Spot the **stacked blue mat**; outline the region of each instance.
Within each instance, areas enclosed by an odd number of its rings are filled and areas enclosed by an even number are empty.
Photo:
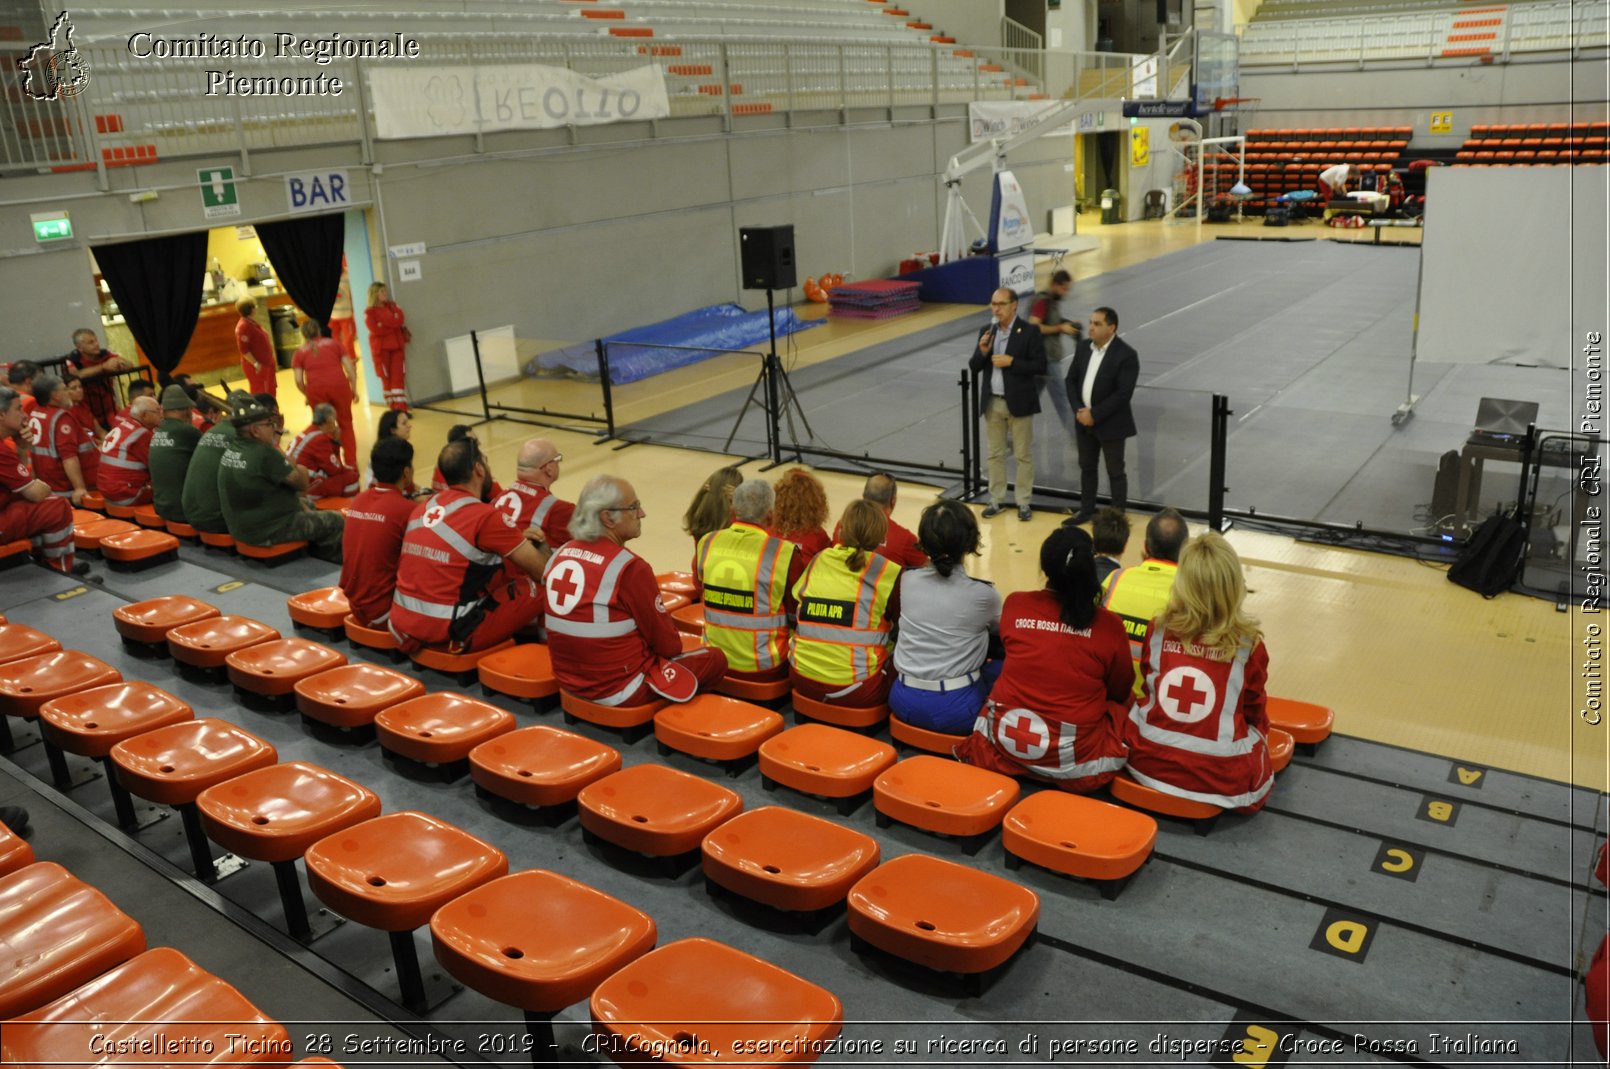
[[[606,336],[611,384],[620,385],[635,382],[659,373],[702,361],[729,351],[764,352],[769,343],[770,331],[767,311],[748,312],[735,303],[708,306],[664,321]],[[543,353],[525,366],[524,373],[535,378],[568,375],[597,380],[598,364],[594,343],[586,342]],[[776,310],[776,334],[780,337],[822,324],[801,321],[790,307]]]

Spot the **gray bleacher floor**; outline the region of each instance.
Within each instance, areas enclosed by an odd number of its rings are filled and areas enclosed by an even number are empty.
[[[1070,260],[1076,281],[1063,309],[1083,322],[1097,305],[1119,311],[1120,335],[1139,352],[1142,375],[1133,403],[1140,435],[1129,444],[1130,499],[1206,509],[1212,393],[1230,398],[1226,507],[1403,533],[1425,528],[1439,457],[1465,443],[1483,395],[1538,401],[1540,428],[1570,426],[1568,371],[1561,367],[1419,363],[1414,370],[1415,418],[1398,427],[1390,419],[1407,396],[1419,260],[1418,249],[1358,246],[1330,241],[1215,241],[1087,279]],[[817,446],[873,459],[860,470],[911,463],[959,465],[962,416],[958,378],[986,314],[928,329],[789,373]],[[733,391],[624,427],[623,438],[720,451],[748,391]],[[1078,480],[1071,439],[1045,401],[1035,429],[1036,483],[1042,490],[1075,491]],[[1516,493],[1518,467],[1492,463],[1482,490],[1485,511]],[[764,422],[758,407],[746,413],[733,451],[759,457],[765,453]],[[949,489],[960,478],[913,476]],[[795,441],[812,445],[802,426],[796,423]]]
[[[1161,820],[1154,855],[1116,901],[1105,901],[1093,886],[1028,866],[1008,873],[996,838],[972,856],[958,843],[902,826],[876,828],[870,801],[845,818],[826,803],[784,790],[766,794],[753,766],[730,780],[717,767],[583,723],[572,729],[620,748],[627,765],[656,761],[734,787],[749,807],[779,804],[840,821],[877,839],[885,859],[921,851],[1018,881],[1040,895],[1039,937],[976,999],[930,974],[853,953],[842,913],[812,936],[757,910],[707,896],[696,865],[675,877],[584,843],[574,816],[553,827],[520,821],[477,797],[467,777],[447,784],[392,764],[374,740],[332,741],[297,718],[247,709],[224,683],[203,684],[181,677],[170,660],[136,656],[122,647],[109,616],[121,604],[160,593],[187,593],[292,634],[285,592],[334,582],[335,568],[309,560],[274,570],[186,545],[179,560],[131,577],[95,565],[97,582],[81,583],[29,565],[0,574],[0,612],[178,695],[203,715],[227,718],[273,743],[281,761],[309,760],[357,780],[380,794],[386,810],[419,809],[464,827],[508,853],[512,869],[549,868],[596,886],[650,913],[662,944],[694,935],[719,938],[832,990],[845,1005],[847,1040],[883,1044],[878,1055],[827,1054],[826,1064],[1233,1064],[1228,1055],[1150,1046],[1243,1037],[1258,1022],[1287,1037],[1287,1058],[1267,1064],[1566,1064],[1593,1054],[1573,971],[1606,930],[1606,892],[1589,876],[1604,817],[1600,795],[1554,782],[1337,735],[1281,774],[1264,812],[1251,817],[1228,815],[1204,838],[1184,824]],[[267,1009],[305,1021],[352,1019],[341,998],[318,1002],[322,980],[298,988],[301,961],[238,942],[208,944],[207,967],[242,983]],[[397,991],[386,938],[350,922],[305,950],[394,1000]],[[428,1027],[471,1044],[523,1034],[518,1012],[464,990],[428,1016]],[[214,886],[216,894],[277,928],[284,922],[269,866],[254,864]],[[163,870],[186,888],[189,859],[179,819],[167,819],[136,834],[137,843],[172,863]],[[120,834],[103,779],[70,790],[67,799]],[[29,744],[9,756],[50,797],[44,748]],[[1135,1041],[1134,1054],[1050,1054],[1051,1043]],[[1336,924],[1368,940],[1361,954],[1335,954],[1322,934]],[[558,1039],[574,1049],[588,1017],[583,1004],[559,1017]],[[523,724],[559,722],[559,714],[491,695]],[[1006,1055],[927,1045],[940,1041],[1007,1041]],[[1432,1038],[1469,1034],[1497,1042],[1467,1054]],[[457,689],[446,677],[404,665],[434,690]],[[35,840],[42,856],[52,856],[53,814]],[[385,663],[382,655],[330,640],[349,657]],[[13,720],[19,744],[32,742],[35,728]],[[422,962],[434,969],[426,934],[419,934]],[[895,1053],[900,1038],[916,1042],[915,1053]]]

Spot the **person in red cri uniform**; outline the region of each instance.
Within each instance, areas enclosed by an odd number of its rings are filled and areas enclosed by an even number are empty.
[[[108,430],[99,426],[85,401],[84,385],[77,380],[69,378],[66,382],[69,415],[76,421],[83,432],[79,447],[79,461],[86,486],[91,489],[96,488],[99,466],[99,446]],[[115,414],[107,422],[115,422]]]
[[[724,652],[730,676],[753,681],[771,681],[787,678],[796,604],[792,592],[805,567],[795,544],[770,533],[775,497],[774,489],[763,480],[747,480],[733,491],[734,522],[726,528],[705,535],[698,543],[694,559],[705,612],[704,642]]]
[[[265,393],[277,396],[277,362],[272,341],[268,333],[254,318],[256,303],[248,296],[237,302],[236,307],[240,317],[235,326],[235,341],[241,360],[241,370],[248,383],[248,393]]]
[[[393,409],[406,409],[408,405],[406,386],[406,347],[411,337],[403,311],[390,297],[388,288],[383,282],[370,284],[365,318],[369,336],[371,356],[378,376],[382,382],[386,404]]]
[[[147,379],[132,379],[126,385],[125,397],[127,402],[124,408],[118,410],[114,415],[114,421],[120,417],[127,417],[132,418],[132,409],[135,401],[142,396],[152,396],[155,400],[155,386]],[[114,424],[108,424],[109,432]]]
[[[913,569],[925,566],[929,561],[916,536],[908,529],[894,521],[892,514],[896,504],[898,489],[896,480],[886,473],[875,473],[866,480],[862,497],[877,506],[885,515],[887,522],[886,534],[875,552],[904,569]],[[840,531],[836,526],[833,538],[838,542]]]
[[[1266,740],[1269,729],[1266,701],[1268,658],[1257,621],[1243,613],[1246,588],[1238,556],[1223,536],[1212,531],[1189,542],[1183,549],[1167,608],[1153,620],[1143,643],[1143,693],[1130,711],[1125,727],[1130,776],[1138,782],[1165,793],[1219,807],[1253,813],[1263,806],[1274,781]]]
[[[28,462],[32,437],[28,419],[24,416],[19,395],[7,387],[0,387],[0,542],[28,540],[45,565],[68,574],[86,574],[88,565],[76,562],[71,505],[64,499],[53,495],[49,486],[35,477]]]
[[[549,549],[509,523],[506,516],[490,505],[490,477],[485,459],[474,440],[462,440],[443,447],[437,464],[450,486],[415,508],[408,522],[399,559],[389,627],[406,654],[428,646],[458,653],[491,648],[536,621],[543,611],[543,592],[538,580],[549,557]],[[508,571],[515,567],[524,574],[511,580]]]
[[[69,392],[63,380],[53,375],[41,374],[34,381],[35,408],[28,418],[33,446],[32,458],[35,473],[57,496],[68,498],[74,507],[80,506],[90,484],[85,480],[82,457],[86,451],[94,452],[93,441],[69,411]]]
[[[6,385],[21,397],[23,416],[30,415],[36,403],[32,395],[32,383],[39,373],[39,367],[30,360],[18,360],[7,368]]]
[[[331,335],[350,359],[357,363],[356,330],[350,280],[344,255],[336,296],[328,322]]]
[[[341,443],[341,434],[333,405],[321,403],[313,407],[311,425],[295,438],[286,454],[290,463],[302,465],[310,471],[311,481],[306,492],[313,499],[356,495],[359,488],[359,474],[355,469],[341,465],[338,454]]]
[[[478,443],[478,438],[469,425],[459,424],[450,427],[445,439],[449,444],[467,439]],[[432,473],[431,492],[440,492],[448,485],[440,469]],[[493,478],[491,484],[490,499],[496,501],[504,497],[504,488]]]
[[[305,342],[292,357],[295,383],[310,407],[326,402],[333,407],[341,434],[342,453],[346,466],[356,469],[357,459],[356,441],[352,418],[352,406],[357,394],[355,366],[332,338],[322,336],[318,324],[306,319],[299,327]]]
[[[120,413],[114,417],[113,427],[102,444],[96,480],[96,488],[109,504],[132,507],[152,502],[152,487],[148,464],[153,430],[163,421],[163,411],[155,398],[147,394],[136,398],[126,414]]]
[[[93,330],[81,329],[74,332],[72,336],[74,351],[67,356],[66,376],[84,382],[87,402],[97,424],[104,430],[117,408],[116,400],[112,387],[112,376],[130,367],[130,362],[115,353],[102,349],[98,338]]]
[[[515,527],[522,530],[532,527],[540,528],[548,546],[557,548],[570,540],[569,525],[575,506],[552,494],[551,487],[558,477],[563,456],[551,441],[544,438],[533,438],[524,443],[518,456],[516,478],[507,491],[496,499],[496,507],[507,514]]]
[[[1040,562],[1047,581],[1045,590],[1015,592],[1005,599],[999,625],[1005,653],[1003,669],[970,736],[956,747],[956,756],[967,763],[1009,775],[1034,777],[1067,791],[1090,792],[1109,782],[1123,766],[1122,720],[1127,712],[1133,675],[1124,628],[1114,614],[1093,604],[1096,590],[1093,544],[1088,532],[1064,526],[1052,532],[1041,547]]]
[[[339,586],[347,598],[353,615],[363,627],[385,627],[388,621],[397,580],[398,564],[407,524],[417,505],[404,491],[412,486],[413,447],[406,440],[394,437],[382,439],[371,450],[370,462],[375,481],[355,498],[348,510],[343,536],[343,562]]]
[[[625,546],[640,535],[645,514],[631,484],[614,476],[598,475],[582,488],[570,526],[573,539],[555,552],[544,575],[548,606],[545,624],[556,677],[562,689],[588,701],[611,707],[645,704],[660,698],[683,702],[720,681],[728,665],[720,650],[707,646],[683,654],[680,635],[664,607],[652,567]]]

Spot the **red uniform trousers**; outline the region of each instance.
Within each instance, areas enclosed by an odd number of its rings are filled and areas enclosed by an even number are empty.
[[[502,643],[540,618],[545,605],[545,594],[542,587],[528,575],[522,573],[521,577],[491,589],[484,600],[487,610],[484,617],[462,646],[461,652],[471,652],[489,649]]]
[[[404,410],[408,409],[408,400],[406,390],[406,348],[376,350],[373,354],[374,365],[383,387],[384,399],[390,409]]]
[[[832,705],[853,708],[868,708],[886,704],[894,679],[891,659],[885,662],[884,669],[867,679],[846,687],[841,685],[824,683],[801,675],[796,671],[791,671],[792,687],[805,697]]]
[[[343,380],[339,390],[329,389],[310,381],[307,385],[307,402],[310,409],[320,403],[328,403],[333,406],[340,430],[342,458],[348,468],[356,469],[358,461],[352,411],[354,399],[350,389]]]
[[[67,498],[54,496],[37,503],[15,500],[0,509],[0,543],[27,540],[46,566],[70,574],[75,564],[75,546],[73,528],[73,509]]]
[[[269,363],[260,364],[256,372],[243,360],[240,367],[246,379],[248,391],[254,394],[264,393],[277,397],[277,364]]]
[[[697,693],[708,693],[727,673],[727,663],[725,655],[715,647],[702,647],[669,659],[693,673],[698,679]],[[625,706],[640,705],[662,700],[663,696],[657,693],[645,682],[618,704]]]
[[[343,497],[350,497],[359,493],[361,477],[355,469],[343,468],[331,474],[318,476],[312,479],[306,492],[307,496],[314,498]]]
[[[356,363],[359,359],[356,344],[356,335],[355,318],[331,318],[328,323],[332,338],[339,344],[348,357]]]

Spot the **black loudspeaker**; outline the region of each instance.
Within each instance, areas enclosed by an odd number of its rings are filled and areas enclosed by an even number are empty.
[[[1451,525],[1451,519],[1458,507],[1457,492],[1461,459],[1459,452],[1450,450],[1441,455],[1434,484],[1430,509],[1433,534]]]
[[[796,286],[794,235],[792,224],[767,227],[742,227],[739,232],[743,289],[787,290]]]

